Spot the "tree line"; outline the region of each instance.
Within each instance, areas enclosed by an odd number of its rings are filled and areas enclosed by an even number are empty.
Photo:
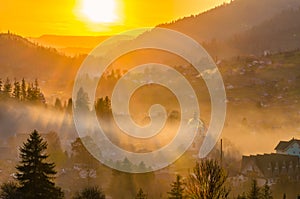
[[[40,103],[45,104],[46,102],[45,97],[41,90],[39,86],[38,79],[37,80],[36,78],[34,82],[26,82],[24,78],[20,81],[17,81],[15,78],[13,82],[7,77],[4,81],[0,77],[0,99],[4,99],[11,98],[21,101]]]

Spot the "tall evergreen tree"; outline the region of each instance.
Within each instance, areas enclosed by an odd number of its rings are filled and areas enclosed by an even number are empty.
[[[145,194],[141,188],[140,188],[135,198],[136,199],[147,199],[147,195]]]
[[[271,189],[270,191],[270,187],[266,182],[265,184],[262,188],[261,191],[261,195],[262,199],[273,199]]]
[[[20,99],[21,94],[21,90],[20,83],[19,82],[15,80],[14,83],[13,93],[13,97],[16,99]]]
[[[53,199],[58,199],[63,198],[63,193],[60,188],[55,186],[54,182],[52,180],[56,172],[54,169],[56,164],[46,162],[48,155],[44,152],[47,148],[47,144],[35,129],[30,135],[30,136],[20,149],[20,156],[21,160],[19,165],[16,167],[18,171],[17,174],[17,179],[20,185],[19,190],[24,199],[38,199],[42,198]]]
[[[9,78],[7,78],[4,84],[3,89],[4,94],[8,97],[10,97],[11,96],[12,86],[10,81]]]
[[[104,100],[105,113],[108,114],[111,112],[111,101],[107,95]]]
[[[27,87],[26,94],[26,99],[29,101],[33,101],[33,88],[32,90],[33,86],[33,85],[29,83]]]
[[[26,83],[24,78],[23,77],[21,84],[21,100],[24,101],[26,100],[27,96],[26,87]]]
[[[19,199],[20,197],[20,195],[18,191],[18,187],[16,183],[14,182],[6,182],[8,183],[3,183],[0,188],[1,188],[0,194],[0,198],[3,199]]]
[[[95,106],[95,110],[97,114],[97,115],[102,116],[104,115],[104,102],[103,98],[100,98],[96,101]]]
[[[250,190],[247,196],[248,199],[259,199],[260,197],[260,188],[258,187],[256,179],[253,179],[252,181]]]
[[[40,91],[39,84],[37,79],[35,79],[34,84],[32,87],[32,100],[35,101],[39,101],[40,99]]]
[[[175,181],[171,184],[171,188],[172,187],[170,192],[168,192],[169,196],[168,198],[171,199],[183,199],[184,195],[184,184],[182,180],[182,177],[179,175],[176,176],[176,181]]]
[[[101,117],[102,118],[109,118],[109,117],[111,114],[111,101],[107,95],[105,98],[101,98],[97,100],[95,104],[95,108],[97,115]]]

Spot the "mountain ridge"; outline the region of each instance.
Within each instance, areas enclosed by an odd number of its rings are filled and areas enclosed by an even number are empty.
[[[188,35],[194,38],[199,42],[208,41],[214,39],[225,39],[233,35],[232,34],[247,30],[260,23],[271,18],[282,11],[290,8],[299,7],[300,5],[300,0],[235,0],[229,4],[225,4],[195,16],[187,17],[178,20],[172,23],[159,25],[158,27],[162,27],[171,29],[179,31]],[[254,12],[249,12],[253,10]]]

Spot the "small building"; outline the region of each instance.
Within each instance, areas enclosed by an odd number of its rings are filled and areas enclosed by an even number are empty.
[[[278,145],[275,147],[276,153],[280,154],[297,155],[300,159],[300,140],[292,138],[290,141],[280,141]]]
[[[298,156],[283,154],[275,153],[270,154],[262,154],[246,156],[242,156],[242,162],[241,173],[248,177],[253,177],[266,180],[269,184],[273,184],[279,181],[284,178],[290,181],[296,182],[300,181],[300,160]]]

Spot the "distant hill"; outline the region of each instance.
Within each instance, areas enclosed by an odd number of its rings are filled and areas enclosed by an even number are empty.
[[[276,51],[280,52],[293,50],[294,49],[300,48],[300,9],[299,8],[295,9],[290,9],[282,12],[271,19],[239,35],[236,35],[232,41],[229,41],[229,44],[238,49],[242,49],[244,53],[250,53],[257,52],[261,53],[265,50]]]
[[[70,82],[74,77],[84,57],[79,57],[73,58],[62,55],[53,48],[48,48],[35,44],[20,36],[12,34],[0,34],[0,65],[1,71],[0,78],[4,79],[6,77],[19,79],[24,78],[28,80],[32,80],[37,77],[40,80],[42,89],[46,92],[48,91],[52,94],[60,91],[56,88],[68,89],[66,85],[72,86],[72,82]]]
[[[55,48],[59,51],[68,55],[88,54],[92,49],[103,41],[109,38],[111,36],[72,36],[52,35],[43,35],[40,37],[33,38],[33,37],[27,38],[31,41],[35,43],[38,43],[44,46]]]
[[[202,44],[213,57],[223,58],[245,54],[262,54],[265,50],[273,52],[286,51],[299,48],[300,38],[299,40],[300,30],[299,15],[300,0],[236,0],[228,4],[224,4],[220,6],[201,14],[184,18],[168,24],[162,24],[157,27],[167,28],[179,31],[190,36],[197,41]]]
[[[295,8],[300,6],[300,0],[235,0],[229,4],[225,4],[214,9],[208,11],[204,13],[194,16],[187,17],[168,24],[162,24],[157,27],[162,27],[180,31],[192,37],[200,42],[207,41],[214,39],[220,40],[221,39],[225,39],[234,35],[235,34],[251,29],[255,26],[260,24],[287,9]]]
[[[215,57],[220,57],[220,58],[243,55],[251,54],[258,55],[265,53],[272,53],[288,51],[295,50],[300,48],[300,23],[297,22],[300,21],[300,9],[291,9],[284,11],[268,20],[246,31],[236,34],[225,40],[212,40],[208,42],[202,42],[203,45],[209,53]]]

